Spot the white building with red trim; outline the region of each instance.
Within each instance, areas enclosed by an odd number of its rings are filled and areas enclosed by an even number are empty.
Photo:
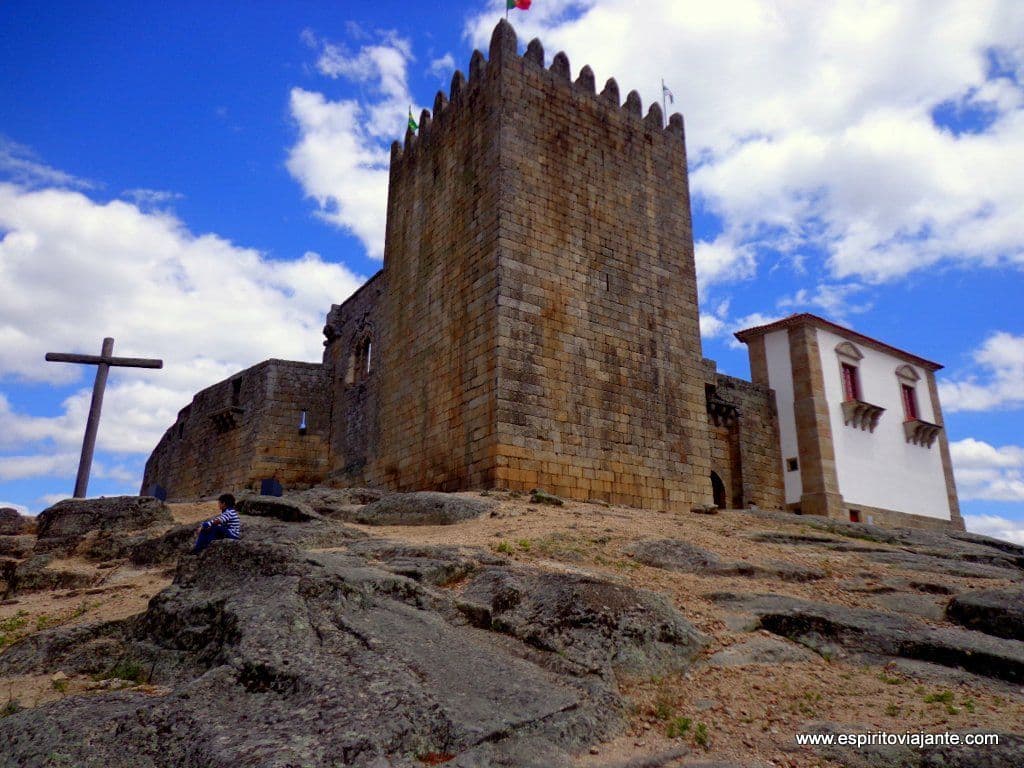
[[[773,389],[777,406],[786,508],[802,512],[865,523],[963,529],[935,376],[940,365],[806,312],[736,333],[736,337],[748,346],[752,381]]]

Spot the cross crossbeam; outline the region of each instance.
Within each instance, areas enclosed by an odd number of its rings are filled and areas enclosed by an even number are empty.
[[[102,348],[100,356],[71,353],[46,353],[45,360],[49,362],[61,362],[96,365],[97,369],[89,415],[88,417],[74,493],[74,498],[84,498],[86,495],[106,383],[110,367],[127,367],[157,369],[163,368],[163,361],[158,359],[130,358],[118,358],[113,356],[114,339],[108,337],[103,340]]]

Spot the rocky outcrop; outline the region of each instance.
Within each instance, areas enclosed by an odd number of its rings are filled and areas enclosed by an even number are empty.
[[[0,536],[16,536],[27,532],[30,528],[31,523],[30,519],[22,515],[15,509],[8,507],[0,508]]]
[[[555,766],[567,764],[569,750],[615,732],[622,726],[622,704],[609,671],[614,668],[658,669],[686,667],[703,639],[673,607],[656,595],[577,576],[534,572],[482,552],[448,547],[405,547],[355,539],[331,553],[257,541],[252,536],[242,541],[217,541],[202,555],[181,558],[172,586],[153,599],[147,612],[129,622],[39,633],[0,654],[0,675],[44,670],[99,674],[118,663],[170,691],[164,696],[148,696],[131,691],[65,699],[0,719],[0,733],[10,765],[43,765],[43,756],[59,755],[70,764],[118,766],[415,766],[444,757],[451,766]],[[468,580],[461,596],[433,586],[453,574]],[[312,524],[279,523],[296,530]]]
[[[654,567],[681,572],[719,576],[770,577],[797,582],[818,580],[826,576],[821,570],[787,562],[771,561],[762,565],[739,561],[724,561],[716,554],[685,541],[674,539],[644,540],[632,544],[625,548],[625,552],[639,562]]]
[[[491,511],[495,505],[484,499],[472,499],[450,494],[431,492],[416,492],[391,495],[341,516],[344,520],[369,525],[449,525],[478,517]]]
[[[993,636],[1015,640],[1024,641],[1024,590],[1023,589],[990,590],[966,593],[954,597],[947,606],[946,614],[949,619],[970,629],[981,631]]]
[[[814,602],[776,595],[742,596],[722,594],[714,596],[720,602],[753,612],[758,618],[759,627],[796,641],[826,656],[854,653],[897,657],[930,662],[1017,684],[1024,682],[1024,642],[1001,639],[962,629],[946,627],[932,627],[888,613]]]
[[[169,525],[174,522],[168,506],[153,497],[119,496],[95,499],[69,499],[59,502],[40,513],[37,519],[37,551],[69,551],[79,544],[86,534],[92,532],[113,532],[118,535],[158,525]]]
[[[647,674],[659,674],[686,666],[705,644],[702,636],[660,595],[600,581],[583,575],[529,571],[515,568],[488,568],[469,582],[461,593],[464,603],[460,606],[477,626],[505,633],[543,651],[556,654],[574,673],[607,675],[616,670]]]

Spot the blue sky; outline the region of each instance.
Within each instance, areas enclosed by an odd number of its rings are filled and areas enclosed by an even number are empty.
[[[93,371],[43,362],[45,351],[98,352],[104,335],[117,338],[116,354],[164,358],[165,370],[111,372],[90,494],[137,492],[144,459],[193,392],[266,357],[319,360],[324,314],[381,266],[389,143],[403,134],[408,106],[417,114],[486,41],[504,10],[495,2],[92,3],[8,2],[0,4],[0,381],[0,501],[36,512],[72,491]],[[947,366],[939,376],[963,510],[970,528],[1024,541],[1024,313],[1019,310],[1024,264],[1024,11],[1018,2],[730,2],[535,0],[531,11],[511,13],[522,44],[538,35],[549,55],[566,50],[575,75],[584,64],[651,102],[664,78],[686,118],[705,352],[728,374],[747,376],[746,352],[732,338],[733,330],[800,311],[815,312]]]

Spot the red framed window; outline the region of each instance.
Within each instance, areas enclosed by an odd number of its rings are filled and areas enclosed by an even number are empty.
[[[906,384],[901,384],[902,399],[906,421],[913,421],[919,419],[919,412],[916,399],[916,392],[913,386]]]
[[[857,366],[842,362],[841,367],[844,397],[845,401],[861,400],[860,389]]]

